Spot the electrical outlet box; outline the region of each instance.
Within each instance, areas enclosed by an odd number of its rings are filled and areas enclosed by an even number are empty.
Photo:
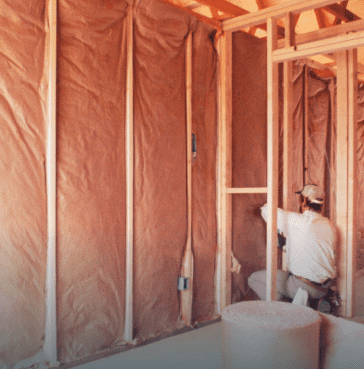
[[[178,282],[178,290],[182,291],[187,290],[188,290],[189,286],[189,279],[184,277],[179,277]]]

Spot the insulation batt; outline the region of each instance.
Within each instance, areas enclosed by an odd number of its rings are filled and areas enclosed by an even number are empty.
[[[267,369],[272,368],[318,368],[319,362],[319,343],[320,323],[321,319],[318,313],[307,307],[281,302],[251,301],[231,305],[222,312],[222,336],[223,348],[222,367],[231,368]]]

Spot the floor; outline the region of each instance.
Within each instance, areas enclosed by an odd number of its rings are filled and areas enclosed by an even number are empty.
[[[119,368],[136,369],[195,369],[221,369],[221,355],[222,345],[221,334],[222,322],[217,322],[200,328],[151,343],[144,346],[138,347],[104,358],[79,365],[77,365],[76,369],[97,369],[102,368],[115,369]],[[356,317],[348,319],[364,324],[364,273],[357,278],[356,287]]]
[[[121,368],[132,369],[221,369],[221,321],[189,332],[181,334],[140,347],[85,364],[75,367],[78,369],[98,369],[102,368],[113,369]]]

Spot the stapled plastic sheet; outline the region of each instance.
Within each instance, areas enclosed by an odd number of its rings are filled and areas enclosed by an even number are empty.
[[[134,105],[135,165],[134,230],[135,234],[134,261],[135,282],[134,287],[134,329],[135,337],[142,340],[180,327],[179,316],[179,300],[177,283],[181,267],[182,253],[186,243],[187,232],[186,141],[185,86],[185,39],[192,25],[192,18],[186,13],[164,3],[152,0],[140,1],[136,12],[134,29],[135,33],[135,52],[134,56],[135,76]]]
[[[45,148],[45,106],[46,92],[45,47],[46,32],[44,15],[45,5],[43,0],[33,0],[27,3],[21,0],[5,1],[1,2],[0,13],[0,176],[0,294],[0,364],[5,362],[9,368],[19,361],[36,354],[43,346],[45,323],[45,283],[47,235],[46,226]]]
[[[217,236],[216,223],[216,156],[217,134],[217,98],[216,94],[217,88],[216,74],[217,64],[217,55],[213,45],[213,38],[214,34],[213,29],[199,22],[193,34],[193,75],[192,79],[193,93],[193,131],[196,135],[197,146],[196,144],[197,153],[192,165],[192,241],[194,256],[194,284],[193,319],[199,321],[207,320],[214,315],[214,280]]]
[[[125,279],[125,212],[125,92],[126,70],[126,34],[125,30],[126,2],[113,0],[105,2],[96,1],[60,0],[58,4],[59,10],[59,25],[57,87],[57,251],[58,346],[59,358],[64,363],[88,356],[102,349],[114,347],[122,342],[124,323]]]
[[[242,32],[234,32],[233,39],[232,87],[233,91],[232,104],[232,173],[233,187],[266,187],[267,183],[267,108],[266,42]],[[233,275],[232,296],[233,303],[247,298],[246,279],[254,270],[265,269],[266,248],[265,243],[266,225],[259,212],[259,207],[266,202],[266,194],[243,195],[237,194],[232,197],[232,227],[233,231],[232,246],[234,254],[242,266],[242,270],[238,276]]]

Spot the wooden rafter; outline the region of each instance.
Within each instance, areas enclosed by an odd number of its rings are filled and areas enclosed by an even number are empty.
[[[334,22],[333,21],[333,26],[338,25],[340,24],[342,20],[338,17],[336,15]],[[345,1],[341,1],[340,5],[345,8],[347,7],[348,1],[349,0],[343,0]]]
[[[320,29],[326,28],[327,27],[324,15],[322,9],[315,9],[315,14],[319,28]]]
[[[328,12],[332,14],[337,18],[343,20],[341,21],[349,22],[361,19],[357,15],[353,13],[344,6],[340,4],[333,4],[326,6],[324,9]]]
[[[336,3],[336,0],[292,0],[290,1],[281,3],[277,5],[267,8],[261,10],[256,12],[245,15],[239,16],[233,19],[223,21],[222,23],[224,31],[231,31],[233,32],[240,29],[258,25],[266,22],[268,18],[279,18],[283,17],[286,13],[290,12],[294,14],[298,14],[303,12],[317,8],[324,7]]]
[[[224,13],[224,17],[217,17],[223,19],[227,17],[231,16],[235,17],[236,16],[251,14],[250,12],[231,3],[227,1],[223,0],[200,0],[197,2],[203,5],[208,6],[210,10],[214,8],[218,11]],[[278,35],[280,38],[284,37],[284,28],[279,26],[278,27]],[[267,31],[267,28],[265,22],[259,25],[256,25],[257,28]],[[165,1],[173,1],[171,0],[162,0]]]
[[[219,19],[219,15],[218,10],[213,7],[209,7],[210,11],[212,15],[212,18],[217,19]]]
[[[194,16],[199,20],[207,24],[209,24],[216,28],[216,29],[221,30],[222,28],[221,22],[218,20],[211,18],[205,16],[195,12],[189,8],[184,7],[173,2],[173,0],[161,0],[168,4],[173,6],[177,8],[185,11]],[[198,6],[195,7],[198,8]]]
[[[248,34],[255,35],[256,32],[258,28],[256,27],[250,27],[248,31]]]
[[[199,0],[200,4],[208,6],[210,8],[214,8],[217,10],[222,12],[227,15],[234,16],[244,15],[249,13],[249,12],[225,0]]]

